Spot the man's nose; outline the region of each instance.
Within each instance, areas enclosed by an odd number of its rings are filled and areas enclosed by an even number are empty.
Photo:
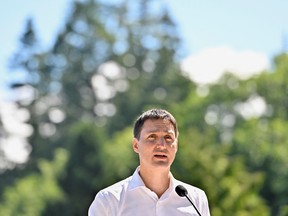
[[[157,143],[157,146],[165,147],[166,145],[166,143],[164,137],[160,137]]]

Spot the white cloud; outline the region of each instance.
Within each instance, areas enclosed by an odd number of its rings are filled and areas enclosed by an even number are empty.
[[[206,49],[200,52],[190,56],[183,60],[181,64],[181,68],[185,74],[186,74],[195,82],[201,84],[206,84],[213,83],[217,82],[224,73],[228,71],[236,75],[241,79],[246,79],[252,76],[260,73],[265,70],[269,69],[270,65],[268,57],[266,55],[252,51],[248,51],[238,52],[228,47],[216,47],[214,48]]]

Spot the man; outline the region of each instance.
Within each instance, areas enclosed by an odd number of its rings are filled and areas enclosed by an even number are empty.
[[[210,216],[207,198],[205,192],[193,186],[186,184],[175,179],[170,172],[170,168],[175,158],[178,147],[178,130],[176,120],[168,111],[160,109],[152,109],[143,113],[136,121],[134,127],[134,138],[132,143],[133,149],[139,156],[140,164],[132,176],[100,191],[96,196],[89,209],[88,214],[90,216],[166,216],[195,215]],[[184,197],[180,197],[175,191],[176,186],[183,185],[188,191],[188,196],[196,208]]]

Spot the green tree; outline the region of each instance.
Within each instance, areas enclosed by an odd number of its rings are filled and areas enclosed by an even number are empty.
[[[112,131],[116,131],[132,123],[136,116],[142,112],[144,108],[155,106],[167,108],[172,103],[177,103],[183,100],[193,88],[193,83],[182,75],[177,62],[179,55],[179,51],[182,46],[176,26],[164,6],[158,10],[151,9],[160,2],[154,1],[124,1],[122,11],[128,11],[127,14],[133,14],[135,17],[127,22],[126,16],[116,17],[122,25],[118,31],[122,29],[125,23],[127,35],[124,39],[127,47],[123,54],[113,56],[112,60],[116,62],[124,71],[128,85],[128,90],[121,92],[113,99],[113,103],[117,109],[117,115],[112,117],[107,126]],[[137,17],[134,12],[128,9],[132,6],[138,9]]]
[[[274,71],[265,71],[259,76],[251,78],[247,80],[240,80],[236,77],[228,73],[222,77],[220,82],[206,87],[209,93],[205,96],[198,95],[197,92],[192,92],[185,103],[174,106],[178,118],[185,128],[189,128],[189,124],[197,125],[197,130],[209,139],[210,144],[217,147],[218,151],[226,145],[229,146],[225,157],[240,158],[246,172],[251,173],[249,179],[254,179],[253,175],[259,173],[263,176],[263,180],[256,178],[254,183],[248,181],[246,186],[251,185],[251,192],[264,200],[270,207],[269,211],[271,215],[279,215],[284,214],[287,202],[287,185],[284,183],[287,178],[287,172],[281,169],[287,168],[286,134],[284,131],[286,127],[286,120],[287,106],[286,102],[287,96],[287,54],[282,54],[275,57]],[[214,133],[205,134],[213,128]],[[222,201],[218,200],[217,203],[219,207]],[[232,177],[237,179],[237,175]],[[229,164],[233,165],[232,160]],[[257,198],[262,203],[261,199]]]
[[[178,153],[173,169],[174,176],[184,181],[201,188],[207,193],[211,210],[211,214],[216,216],[219,215],[269,215],[269,209],[258,194],[262,184],[264,175],[259,172],[252,173],[248,172],[243,162],[245,158],[241,156],[229,156],[231,145],[216,145],[214,138],[217,132],[212,128],[207,127],[205,131],[199,131],[192,121],[190,128],[180,128],[180,136]]]
[[[41,160],[38,161],[39,173],[31,173],[27,176],[21,179],[17,180],[15,184],[5,188],[2,199],[4,201],[0,203],[0,214],[10,216],[18,215],[29,216],[42,215],[47,207],[49,205],[56,202],[60,202],[64,201],[65,195],[62,190],[59,186],[58,181],[59,178],[62,174],[69,156],[67,151],[63,149],[57,149],[55,152],[53,161]]]
[[[245,121],[241,126],[236,129],[234,142],[233,143],[234,148],[233,152],[245,155],[246,159],[245,162],[251,171],[260,171],[265,173],[265,180],[262,188],[261,189],[261,195],[271,207],[271,215],[283,215],[286,204],[287,206],[288,188],[286,182],[288,176],[287,167],[287,158],[288,152],[286,147],[287,145],[287,137],[286,133],[287,123],[287,70],[288,66],[287,61],[287,54],[281,54],[275,57],[275,61],[274,70],[267,73],[262,74],[258,79],[254,80],[254,87],[256,94],[265,99],[265,112],[258,118]]]
[[[70,126],[70,131],[66,135],[66,148],[69,153],[70,158],[65,167],[65,171],[58,182],[66,196],[65,202],[54,203],[54,205],[50,205],[46,212],[46,215],[55,215],[59,214],[59,209],[61,209],[61,215],[87,215],[87,210],[94,197],[96,192],[102,188],[105,182],[104,177],[106,174],[103,169],[106,167],[105,163],[107,163],[107,158],[103,158],[104,147],[103,144],[107,140],[104,128],[100,128],[93,123],[89,122],[80,122]]]

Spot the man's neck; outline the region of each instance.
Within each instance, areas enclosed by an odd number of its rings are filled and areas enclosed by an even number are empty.
[[[149,169],[145,169],[140,167],[139,174],[145,185],[149,189],[157,194],[158,198],[160,198],[163,194],[169,187],[170,181],[169,169],[165,170]]]

